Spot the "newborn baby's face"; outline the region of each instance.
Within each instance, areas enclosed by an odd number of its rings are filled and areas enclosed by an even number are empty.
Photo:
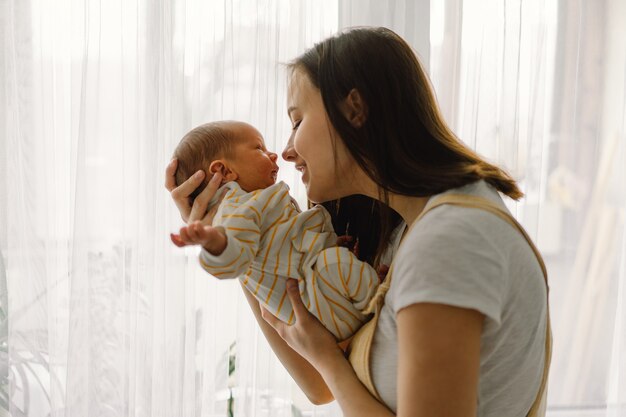
[[[267,150],[262,135],[253,126],[242,123],[233,127],[233,132],[237,138],[237,143],[234,147],[234,160],[231,161],[232,168],[238,175],[237,181],[242,189],[248,192],[266,188],[275,184],[279,168],[276,162],[277,158],[277,154]]]

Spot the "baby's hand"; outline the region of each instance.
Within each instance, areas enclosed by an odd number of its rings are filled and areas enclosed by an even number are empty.
[[[358,259],[359,253],[359,239],[354,240],[353,236],[347,235],[338,236],[336,243],[338,246],[347,247]]]
[[[171,239],[174,244],[179,247],[182,247],[190,245],[200,245],[210,253],[213,255],[220,255],[225,249],[227,245],[227,238],[223,228],[203,225],[200,221],[195,221],[181,228],[179,234],[170,234]]]
[[[382,264],[378,266],[377,274],[381,283],[384,281],[389,270],[390,269],[388,265]]]
[[[346,235],[341,235],[343,236],[338,236],[336,242],[337,246],[348,247],[348,248],[352,246],[353,238],[352,236]]]

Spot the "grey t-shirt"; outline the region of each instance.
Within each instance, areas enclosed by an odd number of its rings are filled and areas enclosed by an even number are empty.
[[[486,315],[481,339],[480,368],[477,404],[479,417],[525,416],[536,396],[543,372],[546,326],[546,292],[542,270],[532,250],[518,230],[500,218],[484,210],[445,205],[435,208],[426,214],[405,237],[395,256],[393,279],[382,309],[373,342],[371,356],[372,376],[375,387],[386,404],[396,413],[397,407],[397,378],[398,356],[396,315],[403,308],[421,302],[439,303],[477,310]],[[507,209],[496,190],[483,181],[445,192],[468,194],[486,198]]]

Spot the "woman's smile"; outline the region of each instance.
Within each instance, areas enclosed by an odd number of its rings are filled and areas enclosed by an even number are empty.
[[[306,164],[299,164],[301,165],[296,165],[296,170],[300,172],[302,175],[302,179],[303,183],[305,181],[306,169]]]

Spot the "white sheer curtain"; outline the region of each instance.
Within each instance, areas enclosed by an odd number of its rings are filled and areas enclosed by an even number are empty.
[[[164,0],[158,1],[0,0],[0,244],[8,285],[0,282],[1,297],[0,372],[0,411],[10,402],[12,416],[340,416],[336,405],[312,407],[274,357],[256,327],[236,283],[211,280],[198,267],[192,250],[182,251],[169,244],[168,236],[181,222],[163,186],[163,170],[179,137],[188,129],[207,120],[231,118],[249,121],[262,131],[270,148],[282,149],[290,126],[285,115],[285,78],[281,65],[339,28],[354,25],[385,25],[397,31],[411,43],[429,69],[445,116],[463,140],[519,177],[527,197],[511,207],[543,250],[550,272],[555,347],[549,398],[551,416],[626,416],[626,333],[626,247],[624,217],[626,205],[626,90],[626,8],[621,0],[586,2],[472,0],[412,1]],[[282,162],[280,176],[302,202],[305,193],[292,168]]]
[[[3,188],[2,251],[7,260],[10,322],[8,340],[11,380],[6,388],[13,416],[226,416],[230,409],[237,415],[292,416],[311,406],[291,382],[257,330],[236,282],[217,282],[199,270],[193,251],[181,251],[168,242],[168,234],[182,223],[163,185],[163,171],[177,142],[189,128],[209,120],[228,118],[246,120],[264,132],[269,149],[281,150],[291,128],[285,114],[286,81],[280,66],[337,29],[337,2],[245,1],[6,1],[1,1],[2,53]],[[280,173],[302,200],[304,190],[288,168]],[[331,415],[322,408],[317,415]]]
[[[519,204],[509,204],[541,249],[548,266],[551,288],[550,298],[554,339],[554,348],[549,389],[549,414],[556,416],[626,416],[626,338],[624,333],[626,269],[626,230],[624,220],[626,205],[626,48],[626,2],[614,0],[560,2],[545,0],[521,1],[447,0],[431,3],[431,75],[446,117],[462,139],[484,155],[502,164],[520,181],[526,196]]]

